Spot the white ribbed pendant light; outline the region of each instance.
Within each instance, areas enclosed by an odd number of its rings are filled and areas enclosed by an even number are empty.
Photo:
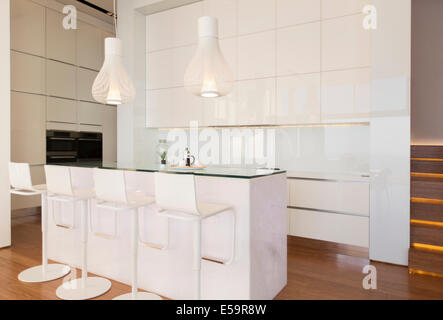
[[[185,73],[184,82],[185,88],[190,92],[195,95],[208,98],[214,98],[227,95],[232,89],[234,80],[233,75],[219,47],[218,30],[218,21],[215,17],[204,16],[199,19],[199,41],[197,51],[190,63]]]
[[[124,66],[123,59],[123,44],[121,40],[117,38],[105,38],[105,61],[99,73],[94,82],[92,89],[92,94],[95,100],[101,103],[115,105],[130,103],[134,100],[136,93],[133,83]],[[114,15],[115,31],[117,35],[117,23],[115,0],[114,1]]]

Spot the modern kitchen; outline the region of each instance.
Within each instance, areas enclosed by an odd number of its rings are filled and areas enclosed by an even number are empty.
[[[6,74],[0,96],[7,107],[1,115],[7,152],[0,158],[1,192],[0,241],[0,300],[350,300],[443,300],[443,154],[436,102],[440,90],[431,90],[443,72],[443,64],[429,65],[443,49],[443,40],[438,40],[431,51],[426,42],[443,12],[443,6],[435,0],[69,0],[9,0],[0,5],[7,45],[0,47],[0,58]]]

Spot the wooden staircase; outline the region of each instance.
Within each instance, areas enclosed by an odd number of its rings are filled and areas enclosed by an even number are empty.
[[[412,146],[411,155],[411,247],[409,253],[409,268],[411,273],[419,273],[443,277],[443,146]]]

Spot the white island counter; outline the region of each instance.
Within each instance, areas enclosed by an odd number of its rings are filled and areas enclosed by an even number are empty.
[[[236,251],[234,263],[227,265],[203,259],[202,264],[201,294],[203,299],[273,299],[287,284],[287,258],[286,173],[282,171],[224,168],[213,168],[193,173],[185,173],[196,175],[197,201],[230,205],[236,212]],[[157,216],[154,204],[140,215],[139,287],[172,299],[193,299],[192,240],[192,225],[182,221],[170,220]],[[130,213],[118,213],[115,220],[113,212],[93,210],[90,222],[88,249],[88,271],[129,285],[131,280]],[[72,208],[67,205],[53,215],[49,211],[48,250],[49,259],[76,267],[81,266],[80,225],[79,210],[73,217]],[[82,164],[63,164],[73,168],[73,185],[78,188],[93,188],[92,169],[96,167],[125,170],[128,188],[133,192],[142,192],[151,196],[155,195],[154,172],[165,171],[159,166],[117,166],[113,164],[86,163]],[[231,252],[232,218],[231,213],[223,213],[203,221],[202,240],[202,255],[213,260],[229,260]],[[59,228],[56,224],[71,225],[74,219],[74,229]],[[166,250],[155,249],[168,243]]]

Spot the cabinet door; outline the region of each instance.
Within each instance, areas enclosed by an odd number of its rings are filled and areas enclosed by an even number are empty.
[[[45,81],[45,69],[46,61],[42,58],[12,51],[11,54],[11,89],[16,91],[39,94],[46,94]]]
[[[76,101],[51,97],[47,97],[47,121],[52,122],[70,123],[77,124],[77,105]]]
[[[24,162],[32,164],[46,164],[46,124],[45,119],[46,97],[38,95],[12,92],[11,97],[11,159],[15,162]]]
[[[48,60],[47,63],[47,94],[51,96],[72,99],[76,99],[76,68],[70,65],[54,61]]]
[[[91,103],[85,102],[79,102],[78,107],[78,120],[80,125],[95,125],[99,126],[103,124],[103,110],[104,106],[100,104]]]
[[[76,64],[76,30],[64,30],[63,23],[64,15],[51,9],[47,9],[46,13],[47,53],[47,58],[56,60],[72,64]]]
[[[44,7],[27,0],[15,0],[11,2],[11,48],[15,50],[28,53],[39,56],[45,56],[45,9]]]
[[[78,25],[77,36],[77,54],[78,58],[77,61],[79,66],[87,68],[96,70],[100,70],[103,63],[104,56],[103,49],[103,35],[101,30],[93,26],[83,22],[79,21]]]
[[[77,96],[78,100],[91,102],[95,102],[95,100],[92,95],[92,88],[94,81],[98,74],[98,72],[93,71],[81,68],[77,68]]]
[[[103,160],[107,162],[117,162],[117,108],[110,106],[105,106],[103,114]]]

